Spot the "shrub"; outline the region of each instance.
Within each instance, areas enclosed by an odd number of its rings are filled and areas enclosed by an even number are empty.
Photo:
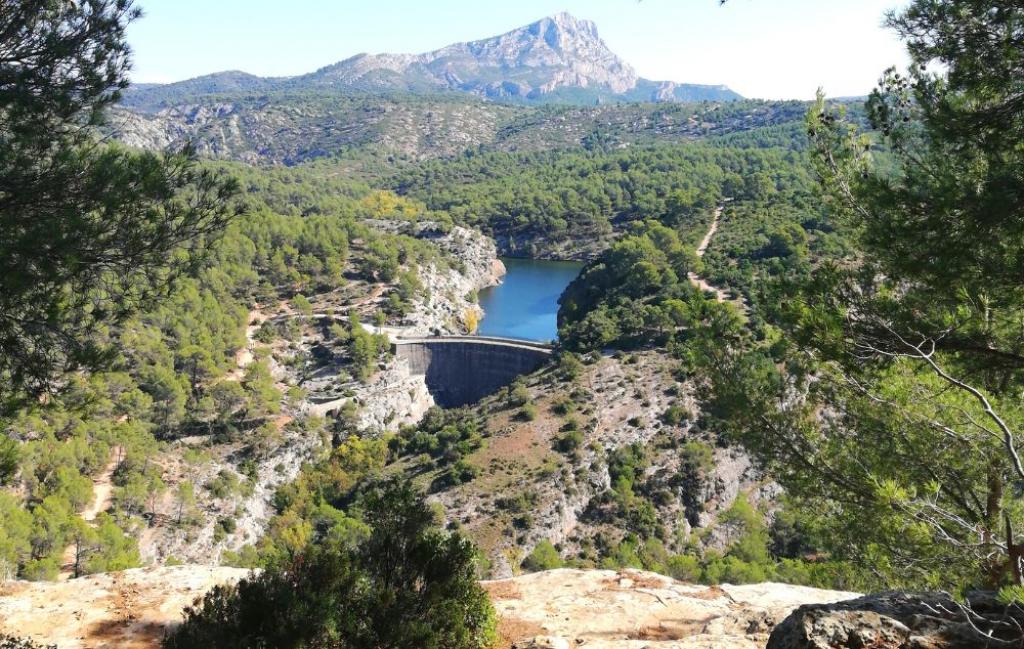
[[[673,404],[664,411],[661,418],[663,423],[670,426],[678,426],[688,419],[688,412],[683,407]]]
[[[364,501],[365,521],[372,532],[356,547],[342,542],[311,545],[291,560],[276,564],[233,585],[218,586],[185,612],[183,624],[166,636],[163,645],[166,649],[318,646],[345,649],[368,647],[443,647],[453,649],[484,649],[496,641],[494,613],[488,598],[476,580],[475,547],[458,533],[444,533],[435,527],[432,511],[407,483],[391,483],[366,494]]]
[[[574,452],[581,447],[584,439],[583,433],[575,429],[571,429],[561,434],[556,440],[554,446],[555,450],[562,453],[569,454]]]
[[[530,572],[534,572],[555,569],[563,567],[564,563],[557,550],[550,541],[545,539],[539,542],[525,559],[522,563],[522,568]]]
[[[508,403],[510,407],[519,407],[525,405],[530,401],[531,397],[529,390],[520,380],[516,380],[510,387]]]
[[[553,401],[551,407],[551,411],[556,414],[561,416],[568,415],[576,409],[576,405],[570,396],[562,396]]]
[[[301,314],[308,316],[313,314],[313,308],[308,298],[301,294],[297,294],[292,298],[291,303],[295,310]]]
[[[524,404],[517,414],[517,418],[522,421],[532,421],[536,419],[538,412],[536,406],[531,403]]]
[[[579,377],[582,370],[582,363],[576,354],[569,352],[564,352],[559,355],[557,368],[557,372],[560,378],[566,381],[572,381]]]
[[[700,582],[702,575],[702,569],[698,558],[690,555],[674,555],[667,560],[667,564],[668,574],[674,578],[682,581],[693,582]]]
[[[531,490],[517,492],[515,496],[498,499],[495,505],[504,510],[514,513],[518,513],[525,512],[533,508],[538,503],[538,496],[536,492]]]

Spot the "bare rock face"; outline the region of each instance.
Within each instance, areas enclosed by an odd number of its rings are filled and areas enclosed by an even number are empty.
[[[565,649],[582,646],[591,649],[761,649],[774,625],[799,604],[835,602],[855,596],[850,593],[771,583],[736,586],[703,586],[684,583],[653,573],[640,571],[580,570],[560,569],[483,583],[490,594],[499,618],[499,632],[504,642],[516,649]]]
[[[553,94],[572,103],[591,105],[604,99],[635,101],[730,101],[742,97],[726,87],[654,81],[640,78],[632,67],[608,48],[592,22],[561,12],[490,38],[452,44],[437,50],[416,54],[402,53],[358,54],[304,75],[284,78],[258,77],[237,71],[226,71],[164,85],[147,84],[127,90],[123,105],[150,113],[216,96],[263,97],[277,93],[314,93],[327,96],[397,91],[418,94],[448,91],[486,98],[543,102]]]
[[[339,86],[371,89],[436,90],[442,89],[459,90],[483,96],[513,96],[534,97],[565,87],[582,88],[597,87],[616,94],[628,91],[636,86],[638,78],[634,70],[611,51],[601,39],[593,22],[576,18],[566,13],[559,13],[495,37],[450,45],[438,50],[421,54],[360,54],[293,80],[293,85],[310,87]]]
[[[761,649],[773,625],[798,605],[837,602],[857,594],[771,583],[742,586],[696,586],[648,572],[600,570],[552,570],[499,581],[484,582],[498,616],[499,647],[569,649],[582,646],[591,649]],[[190,565],[158,568],[142,568],[89,576],[62,582],[10,582],[0,585],[0,634],[7,633],[68,649],[99,649],[103,647],[138,649],[158,647],[165,632],[181,621],[181,611],[217,584],[238,582],[248,571],[232,568]]]
[[[1019,646],[1024,642],[1024,611],[999,604],[992,593],[972,593],[965,607],[945,593],[910,594],[897,592],[887,592],[836,603],[802,605],[774,629],[766,649],[829,649],[846,648],[923,649],[968,649],[980,647]]]
[[[121,649],[145,649],[158,647],[166,630],[181,621],[183,609],[216,585],[236,582],[249,572],[235,567],[187,566],[144,568],[94,575],[62,582],[35,582],[17,581],[0,584],[0,632],[58,646],[62,649],[98,649],[102,647],[117,647]]]

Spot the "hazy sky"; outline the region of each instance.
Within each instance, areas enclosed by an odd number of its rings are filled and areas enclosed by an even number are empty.
[[[562,10],[595,21],[605,43],[645,78],[696,83],[723,83],[749,98],[811,98],[819,85],[831,96],[866,95],[886,67],[907,62],[904,50],[894,34],[880,26],[886,10],[905,4],[905,0],[731,0],[721,8],[715,0],[138,0],[147,15],[130,28],[129,39],[135,51],[135,82],[169,82],[233,68],[267,77],[301,74],[361,52],[425,52],[451,43],[496,35]]]

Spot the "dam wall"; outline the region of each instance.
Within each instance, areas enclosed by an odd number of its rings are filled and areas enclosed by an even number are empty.
[[[473,403],[511,383],[516,377],[533,372],[548,361],[552,353],[552,346],[527,341],[477,336],[446,336],[405,339],[393,341],[395,355],[407,361],[411,373],[425,376],[427,387],[437,404],[447,408]]]

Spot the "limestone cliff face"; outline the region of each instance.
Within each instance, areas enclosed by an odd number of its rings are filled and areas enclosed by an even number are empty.
[[[631,67],[608,49],[593,22],[576,18],[566,13],[559,13],[501,35],[477,41],[453,44],[438,50],[418,55],[400,54],[361,54],[321,69],[303,78],[304,82],[313,85],[365,86],[386,89],[422,87],[460,90],[486,96],[510,96],[535,97],[564,88],[601,88],[616,94],[627,92],[637,85],[638,76]]]
[[[467,319],[483,317],[483,313],[472,298],[481,289],[498,284],[505,273],[504,266],[498,257],[494,241],[475,230],[457,226],[446,232],[428,226],[421,227],[416,236],[430,240],[455,262],[442,265],[434,265],[420,269],[420,278],[428,294],[416,302],[410,315],[402,325],[406,335],[431,335],[467,333]]]

